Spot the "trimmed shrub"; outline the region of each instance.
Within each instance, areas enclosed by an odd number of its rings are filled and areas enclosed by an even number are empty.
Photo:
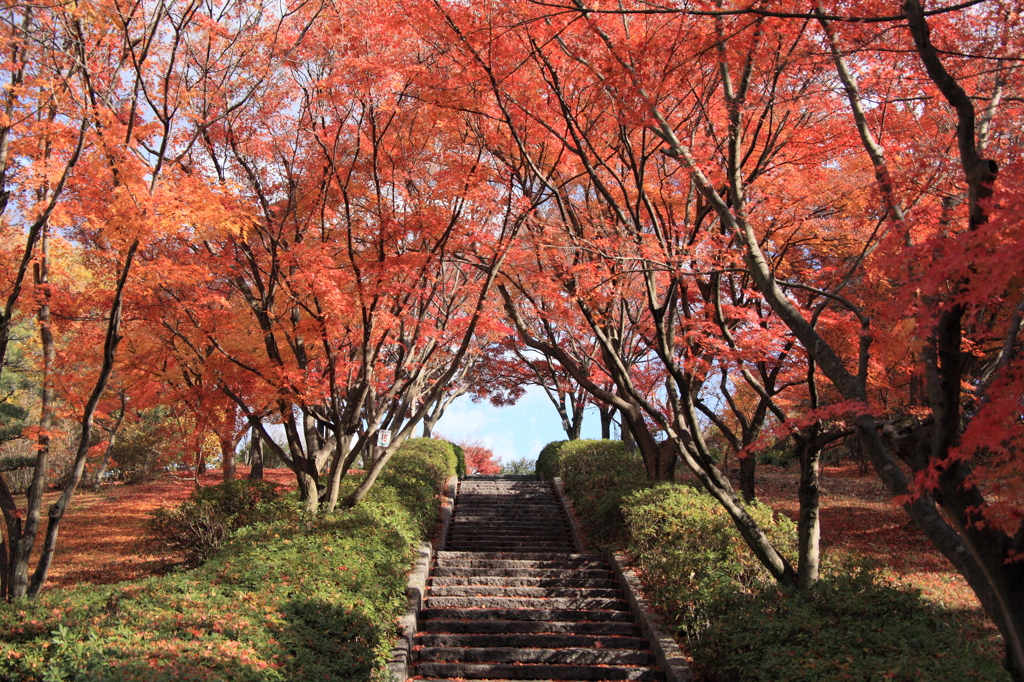
[[[770,586],[753,597],[729,600],[727,616],[717,619],[691,647],[695,665],[708,682],[812,682],[837,680],[924,682],[935,680],[1009,680],[997,661],[966,644],[952,614],[925,602],[916,591],[886,583],[873,569],[853,564],[826,570],[823,579],[807,592]]]
[[[462,447],[453,443],[449,443],[452,445],[456,458],[456,475],[461,479],[466,476],[467,472],[465,457],[465,452]]]
[[[650,598],[667,615],[680,636],[690,639],[697,637],[720,615],[733,597],[772,585],[773,580],[741,537],[729,515],[711,495],[687,485],[661,483],[652,488],[636,491],[622,501],[622,511],[626,526],[627,548],[642,570]],[[746,509],[781,553],[789,555],[796,542],[796,525],[784,515],[775,515],[767,505],[752,503]]]
[[[244,526],[276,520],[290,509],[277,492],[276,485],[265,481],[242,479],[235,479],[212,486],[198,488],[176,509],[159,509],[151,513],[147,528],[157,546],[182,555],[184,566],[193,567],[201,565],[222,546],[231,532]]]
[[[536,461],[535,472],[539,479],[549,481],[556,477],[560,476],[559,469],[559,459],[561,447],[570,441],[562,440],[551,442],[544,446],[540,452]]]
[[[405,440],[385,467],[371,492],[381,485],[389,487],[396,491],[399,497],[397,502],[409,510],[421,536],[430,537],[438,518],[441,496],[449,478],[456,473],[457,462],[454,447],[450,442],[425,438]]]
[[[601,547],[622,541],[625,528],[621,508],[622,499],[639,488],[647,487],[649,484],[640,454],[628,452],[622,441],[604,440],[577,440],[565,443],[559,450],[558,468],[567,491],[572,496],[573,506],[589,539],[597,546]]]

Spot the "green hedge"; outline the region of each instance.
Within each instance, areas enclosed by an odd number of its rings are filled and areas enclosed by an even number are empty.
[[[458,445],[450,442],[456,456],[456,474],[460,479],[465,477],[467,473],[464,450]]]
[[[572,497],[574,508],[589,539],[599,547],[622,541],[624,524],[621,508],[623,498],[635,490],[649,485],[641,457],[636,453],[629,453],[622,441],[606,440],[577,440],[565,443],[558,449],[558,470],[567,491]]]
[[[560,472],[585,531],[596,544],[623,544],[638,567],[647,595],[672,626],[693,658],[694,665],[704,682],[847,682],[959,680],[1008,680],[997,659],[982,654],[957,626],[954,614],[923,600],[918,593],[883,580],[875,570],[861,566],[831,567],[826,560],[822,580],[810,591],[801,592],[777,587],[738,534],[730,518],[707,493],[682,484],[647,484],[638,457],[627,454],[620,444],[609,441],[578,441],[560,448]],[[747,505],[748,511],[783,554],[794,559],[795,524],[763,505]]]
[[[450,442],[425,438],[407,439],[399,448],[382,472],[375,487],[382,485],[395,489],[399,494],[401,504],[411,512],[419,530],[420,537],[430,537],[438,520],[440,499],[449,479],[457,472],[457,458],[455,448]]]
[[[395,635],[395,620],[406,609],[405,584],[416,543],[425,538],[438,514],[438,494],[454,470],[454,453],[447,448],[426,447],[415,443],[401,448],[364,501],[354,508],[308,520],[295,513],[283,520],[237,529],[223,549],[198,569],[116,586],[87,586],[45,594],[39,600],[0,605],[0,680],[13,682],[214,680],[264,682],[291,680],[381,680]]]
[[[552,441],[543,447],[536,460],[535,473],[539,479],[549,481],[556,477],[560,476],[559,469],[559,461],[560,451],[563,445],[570,442],[566,440]]]
[[[771,585],[773,580],[741,537],[731,518],[717,501],[707,493],[686,485],[661,483],[652,488],[636,491],[622,501],[627,548],[641,570],[651,601],[668,616],[680,636],[693,639],[706,629],[733,597]],[[796,542],[796,525],[787,517],[774,514],[769,507],[755,503],[747,506],[748,512],[784,555],[791,556]]]

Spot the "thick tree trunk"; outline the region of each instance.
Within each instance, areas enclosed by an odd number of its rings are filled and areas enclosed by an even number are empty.
[[[751,502],[756,500],[755,479],[756,481],[756,454],[749,452],[739,458],[739,480],[741,493],[745,502]]]
[[[598,408],[600,417],[601,429],[601,438],[606,440],[611,439],[611,429],[615,413],[615,408],[607,405],[599,405]]]
[[[820,503],[819,468],[821,445],[813,432],[807,436],[798,435],[794,437],[800,464],[800,477],[798,489],[799,510],[798,515],[798,554],[797,585],[798,589],[808,589],[818,580],[820,561],[820,524],[819,515]]]
[[[222,458],[222,464],[223,480],[226,481],[234,479],[236,474],[236,460],[234,444],[228,439],[220,436],[219,440]]]
[[[250,471],[248,477],[249,480],[263,480],[264,472],[264,465],[262,443],[260,436],[254,429],[250,441]]]

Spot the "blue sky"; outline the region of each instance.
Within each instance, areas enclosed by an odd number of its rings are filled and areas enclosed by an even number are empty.
[[[534,460],[542,447],[549,442],[566,438],[557,412],[540,387],[530,387],[517,404],[509,407],[495,408],[486,402],[474,403],[469,396],[463,396],[454,402],[435,426],[433,436],[457,441],[478,437],[485,447],[490,448],[501,461],[523,458]],[[592,408],[585,413],[581,438],[600,438],[600,421],[598,412]]]

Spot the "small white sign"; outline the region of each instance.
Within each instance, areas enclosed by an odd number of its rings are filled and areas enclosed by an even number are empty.
[[[377,438],[377,446],[382,447],[387,447],[391,442],[392,434],[390,430],[383,429],[378,431]]]

